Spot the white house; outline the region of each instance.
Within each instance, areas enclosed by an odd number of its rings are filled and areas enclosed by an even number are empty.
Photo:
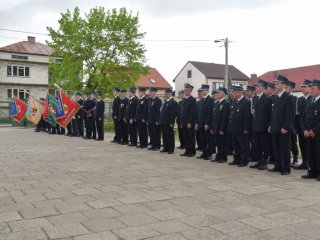
[[[45,97],[48,91],[49,77],[48,66],[49,60],[49,56],[53,51],[46,45],[35,41],[35,37],[28,37],[28,40],[16,43],[6,46],[0,48],[0,102],[8,101],[12,99],[13,96],[17,96],[21,99],[26,99],[28,96],[28,92],[36,98]]]
[[[220,87],[224,86],[225,65],[223,64],[208,63],[202,62],[189,61],[182,69],[174,79],[176,92],[183,90],[185,82],[194,86],[194,90],[192,94],[193,96],[197,97],[197,89],[201,88],[201,84],[208,84],[210,87],[210,93],[213,89],[217,89]],[[250,78],[242,72],[233,66],[229,64],[229,76],[231,77],[233,85],[239,85],[245,88]]]

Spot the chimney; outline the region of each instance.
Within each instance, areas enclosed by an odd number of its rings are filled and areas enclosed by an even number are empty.
[[[32,36],[28,36],[28,42],[35,43],[36,41],[35,40],[36,38]]]
[[[254,81],[256,81],[258,79],[257,74],[251,74],[251,78],[250,79]]]

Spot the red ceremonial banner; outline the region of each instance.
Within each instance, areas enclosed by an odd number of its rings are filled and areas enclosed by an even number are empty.
[[[60,125],[61,127],[66,128],[66,127],[80,108],[80,107],[77,102],[76,102],[65,94],[64,92],[61,92],[61,97],[63,105],[65,112],[65,116],[61,118],[57,119],[56,118],[56,123]]]
[[[27,111],[27,104],[22,101],[16,97],[14,97],[14,103],[16,106],[17,110],[17,114],[13,116],[11,116],[12,119],[19,123],[23,120]]]

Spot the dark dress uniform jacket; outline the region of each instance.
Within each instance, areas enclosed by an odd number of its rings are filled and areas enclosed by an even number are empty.
[[[147,123],[150,124],[148,125],[159,123],[160,117],[160,111],[162,103],[162,100],[158,97],[153,98],[155,99],[149,98],[148,115]]]
[[[187,98],[183,101],[181,115],[181,123],[180,123],[182,127],[186,127],[189,123],[193,125],[196,123],[197,115],[197,103],[196,99],[192,96],[188,97],[190,98]]]
[[[168,100],[170,101],[165,101],[161,109],[160,117],[160,121],[158,122],[162,125],[174,125],[176,117],[177,117],[178,105],[178,103],[173,99]]]
[[[115,119],[116,116],[117,118],[119,114],[120,106],[121,98],[118,96],[117,95],[114,99],[112,107],[112,119]]]
[[[198,112],[198,118],[197,123],[200,128],[205,126],[206,125],[210,125],[210,117],[213,107],[214,102],[213,102],[212,98],[208,95],[207,97],[202,99],[200,104],[198,105],[200,108]]]
[[[250,132],[251,126],[251,114],[250,103],[244,96],[240,101],[234,100],[231,105],[230,107],[230,111],[228,127],[228,132],[232,134],[243,134],[245,130]]]
[[[80,118],[83,118],[83,110],[81,107],[76,114],[75,116],[77,120],[80,116]],[[83,106],[84,101],[82,100],[84,99],[79,99],[77,102],[79,106]]]
[[[147,121],[148,107],[148,99],[146,97],[142,97],[144,98],[139,99],[137,103],[135,119],[138,123],[139,122],[143,120]]]
[[[99,102],[97,99],[96,104],[96,119],[101,118],[103,119],[104,118],[105,104],[103,100],[101,99]]]
[[[177,115],[177,123],[179,126],[180,128],[181,118],[182,109],[182,105],[184,101],[183,99],[179,101],[178,104],[178,108],[177,112],[178,110]]]
[[[230,105],[226,100],[227,99],[223,99],[220,103],[219,101],[215,103],[211,120],[211,124],[210,124],[212,132],[216,134],[217,134],[221,131],[225,133],[227,132],[228,124],[229,121]]]
[[[256,95],[253,99],[253,109],[254,111],[252,121],[252,132],[258,133],[267,132],[268,130],[270,120],[271,116],[271,100],[264,94],[262,94],[260,98]]]
[[[91,109],[95,106],[95,102],[92,100],[88,98],[88,99],[83,102],[83,110],[87,111]],[[90,114],[92,115],[90,117],[95,117],[94,116],[94,112],[93,110]],[[87,114],[88,113],[84,112],[84,116],[87,117],[89,117]]]
[[[309,95],[306,99],[304,96],[300,97],[297,101],[297,112],[296,119],[297,131],[302,134],[303,134],[302,125],[305,119],[305,112],[307,105],[311,103],[312,99],[313,98]]]
[[[128,103],[128,99],[126,98],[121,99],[120,97],[120,102],[119,106],[118,117],[119,120],[123,120],[125,116],[126,108],[126,107]]]
[[[281,128],[283,128],[286,130],[292,130],[293,128],[294,107],[292,103],[292,100],[288,93],[284,92],[281,96],[280,98],[275,96],[274,101],[272,108],[272,113],[270,123],[270,127],[271,129],[270,133],[274,134],[278,134],[281,133]]]
[[[136,96],[135,96],[130,99],[129,99],[128,103],[126,107],[125,116],[126,121],[128,122],[131,120],[129,119],[134,119],[135,117],[137,104],[138,102],[138,100]]]
[[[305,119],[302,125],[303,129],[302,128],[303,131],[308,130],[308,131],[312,130],[315,134],[315,140],[320,140],[320,100],[319,98],[316,102],[308,104],[306,107],[305,111],[306,113]]]

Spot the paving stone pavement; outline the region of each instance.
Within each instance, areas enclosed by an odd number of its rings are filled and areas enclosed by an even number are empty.
[[[179,157],[180,150],[173,155],[122,146],[110,143],[113,134],[106,132],[106,141],[99,142],[42,133],[34,133],[32,129],[16,128],[0,128],[0,240],[46,240],[50,239],[71,240],[136,240],[140,239],[155,240],[270,240],[289,240],[320,239],[320,182],[313,180],[303,180],[299,177],[304,171],[294,171],[292,175],[288,176],[245,168],[240,168],[224,164],[212,163],[194,158]]]

